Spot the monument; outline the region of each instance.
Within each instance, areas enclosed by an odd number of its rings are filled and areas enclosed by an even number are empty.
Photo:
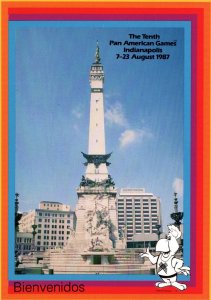
[[[94,62],[91,66],[90,75],[91,97],[90,102],[90,118],[89,129],[88,152],[87,154],[82,152],[82,154],[85,159],[86,173],[82,177],[79,188],[77,189],[78,201],[76,208],[77,223],[74,238],[69,240],[70,246],[76,247],[82,251],[110,251],[116,248],[121,248],[123,244],[118,237],[117,211],[116,206],[116,195],[117,193],[114,182],[108,172],[108,167],[110,164],[108,161],[112,153],[106,154],[105,143],[104,107],[103,89],[104,77],[104,72],[100,57],[99,46],[97,45]]]

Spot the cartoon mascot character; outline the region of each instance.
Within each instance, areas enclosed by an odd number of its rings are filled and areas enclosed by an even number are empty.
[[[163,282],[156,282],[156,286],[160,288],[168,286],[174,286],[180,290],[184,290],[188,287],[186,285],[177,282],[177,274],[181,274],[188,275],[190,274],[190,268],[183,265],[183,260],[176,258],[175,255],[179,247],[177,240],[181,235],[181,233],[177,227],[173,225],[168,225],[168,234],[167,239],[161,239],[157,242],[156,247],[156,251],[161,253],[159,256],[153,256],[149,251],[149,247],[145,253],[141,253],[140,256],[149,258],[152,264],[156,264],[157,274],[162,278]]]

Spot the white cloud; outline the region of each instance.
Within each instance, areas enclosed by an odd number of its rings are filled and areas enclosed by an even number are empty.
[[[183,179],[179,178],[175,178],[172,185],[174,192],[176,192],[178,195],[178,197],[183,197]]]
[[[116,92],[106,92],[104,95],[105,99],[110,100],[110,98],[113,102],[113,99],[121,96],[121,94],[120,93],[115,91]]]
[[[133,144],[137,142],[142,142],[143,140],[143,139],[152,137],[152,135],[148,130],[144,129],[126,129],[121,135],[119,139],[121,149],[129,145]]]
[[[117,102],[108,108],[107,109],[105,113],[105,118],[110,125],[114,124],[119,126],[126,127],[128,126],[128,122],[125,116],[124,115],[121,104],[118,102]]]
[[[79,108],[76,108],[72,110],[72,114],[78,119],[80,119],[81,118],[83,114],[81,108],[77,107]]]

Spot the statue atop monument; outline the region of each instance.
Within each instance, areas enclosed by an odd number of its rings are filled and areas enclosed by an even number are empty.
[[[100,60],[100,55],[98,41],[97,42],[97,46],[95,56],[95,63],[98,64],[99,64],[101,59]]]

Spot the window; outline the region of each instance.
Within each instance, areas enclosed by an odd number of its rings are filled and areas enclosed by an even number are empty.
[[[39,213],[39,216],[42,216],[42,213]]]

